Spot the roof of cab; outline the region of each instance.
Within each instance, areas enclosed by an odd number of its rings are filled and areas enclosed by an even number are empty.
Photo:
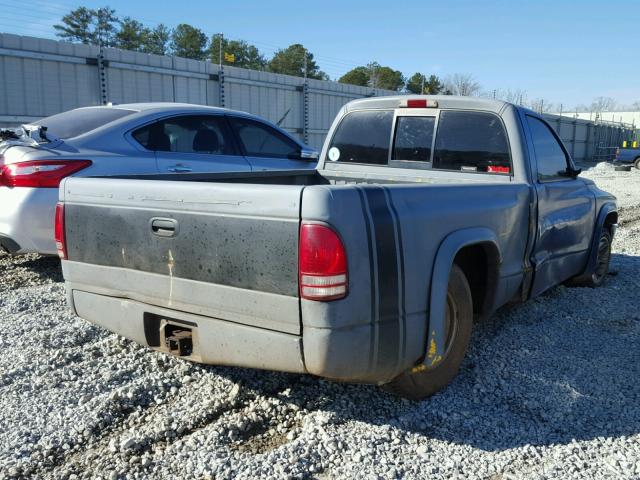
[[[353,100],[346,105],[346,110],[350,111],[362,109],[382,109],[397,108],[408,99],[425,99],[438,102],[438,108],[468,109],[473,110],[483,110],[498,113],[506,107],[509,103],[500,100],[463,96],[439,95],[398,95],[394,96],[375,97]]]

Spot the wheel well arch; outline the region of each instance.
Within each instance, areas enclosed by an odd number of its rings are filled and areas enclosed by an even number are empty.
[[[425,362],[430,361],[429,366],[435,365],[444,354],[445,339],[445,321],[448,278],[450,274],[452,265],[460,252],[465,252],[467,247],[482,248],[485,260],[498,257],[498,261],[489,263],[485,261],[486,272],[497,276],[502,259],[497,235],[491,229],[483,227],[473,227],[452,232],[443,239],[436,254],[432,272],[429,296],[428,313],[428,329],[426,343],[429,347],[429,353]],[[485,310],[481,318],[487,316],[486,309],[492,310],[497,283],[491,280],[483,282],[490,289],[483,289],[479,286],[476,290],[477,306],[479,311]],[[461,269],[467,268],[467,272],[471,272],[475,265],[469,260],[463,262],[463,258],[472,258],[471,253],[462,253],[458,260],[465,265]]]
[[[472,294],[474,317],[479,320],[490,314],[493,309],[498,283],[500,260],[500,254],[496,245],[492,242],[485,241],[462,247],[456,254],[453,263],[459,266],[463,271],[467,279]]]
[[[604,227],[608,229],[611,234],[612,225],[613,225],[618,223],[618,215],[617,211],[613,211],[609,213],[608,213],[604,221]]]

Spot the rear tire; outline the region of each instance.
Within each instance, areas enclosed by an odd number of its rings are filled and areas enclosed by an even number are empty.
[[[635,168],[640,170],[640,157],[639,157],[635,159],[634,164]]]
[[[473,307],[471,290],[465,275],[461,268],[454,264],[450,273],[447,292],[446,320],[447,338],[444,357],[436,367],[429,369],[410,368],[382,387],[386,390],[396,395],[413,400],[421,400],[432,395],[446,387],[456,375],[465,356],[470,339],[473,321]]]
[[[599,241],[595,268],[593,272],[570,279],[566,284],[570,286],[596,288],[602,286],[607,275],[608,276],[611,253],[611,246],[612,240],[610,232],[605,227],[602,232]]]

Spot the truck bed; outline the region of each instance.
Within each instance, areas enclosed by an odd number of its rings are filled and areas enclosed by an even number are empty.
[[[148,318],[151,326],[163,321],[187,321],[198,325],[198,335],[212,335],[220,321],[234,329],[252,329],[249,338],[264,340],[263,331],[280,351],[240,361],[227,353],[228,363],[262,367],[275,363],[282,370],[281,358],[298,358],[289,368],[335,378],[375,382],[392,378],[419,358],[424,344],[432,262],[444,237],[454,230],[476,226],[494,231],[503,255],[496,301],[503,302],[519,288],[528,228],[529,186],[501,181],[444,183],[425,177],[377,179],[305,172],[223,174],[149,175],[104,180],[100,178],[66,179],[60,191],[65,206],[68,259],[62,263],[71,303],[81,317],[110,326],[121,307],[130,315]],[[325,303],[301,299],[298,290],[298,246],[300,222],[327,222],[340,234],[347,249],[350,295],[341,301]],[[246,334],[227,332],[224,345],[210,339],[197,358],[212,363],[224,363],[219,351]],[[161,235],[153,231],[153,221],[175,222],[176,231]],[[124,334],[150,345],[139,320],[138,330]]]

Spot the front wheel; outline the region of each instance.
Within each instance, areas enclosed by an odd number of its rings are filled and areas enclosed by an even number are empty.
[[[640,157],[636,158],[634,162],[635,168],[640,170]]]
[[[593,272],[571,279],[567,282],[569,286],[575,286],[595,288],[602,285],[609,271],[609,267],[611,255],[611,250],[612,238],[610,232],[604,227],[599,240],[595,267]]]
[[[472,296],[467,279],[463,271],[457,265],[453,265],[449,278],[447,292],[447,302],[445,314],[445,326],[446,340],[443,358],[436,367],[429,369],[414,367],[404,372],[383,387],[387,390],[396,395],[414,400],[420,400],[430,396],[446,387],[456,375],[465,355],[470,339],[473,321],[473,311]]]

